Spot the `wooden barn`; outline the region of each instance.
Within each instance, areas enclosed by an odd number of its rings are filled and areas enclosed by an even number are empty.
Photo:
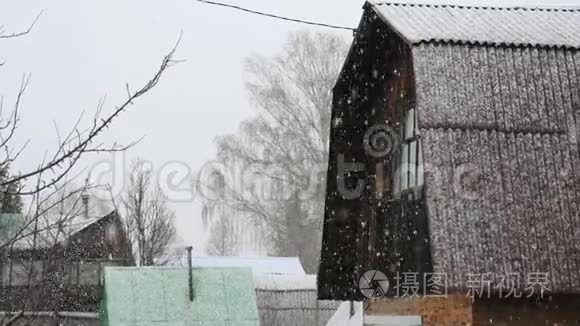
[[[457,324],[566,324],[580,321],[580,163],[578,139],[580,135],[580,8],[505,8],[385,3],[367,3],[352,46],[334,90],[323,241],[318,280],[319,298],[335,300],[366,300],[359,281],[367,271],[378,270],[385,274],[390,283],[383,300],[371,300],[366,308],[367,314],[401,314],[422,315],[425,325]],[[402,275],[414,277],[411,295],[402,299],[399,284]],[[429,295],[435,276],[445,284],[445,297],[431,299]],[[506,280],[511,280],[512,297],[504,293]]]

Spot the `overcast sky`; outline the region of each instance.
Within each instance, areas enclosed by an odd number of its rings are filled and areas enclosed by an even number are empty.
[[[13,103],[22,74],[32,73],[32,80],[22,104],[21,124],[17,134],[19,142],[31,141],[24,155],[13,166],[13,171],[30,169],[46,152],[54,149],[57,141],[53,120],[62,132],[69,130],[84,110],[87,126],[101,96],[106,96],[104,111],[108,112],[126,98],[126,82],[134,89],[144,84],[156,70],[162,58],[171,48],[183,30],[183,36],[176,57],[185,61],[172,68],[152,92],[139,100],[107,132],[103,140],[127,143],[145,135],[145,139],[123,156],[92,156],[81,163],[88,168],[102,161],[113,161],[121,175],[127,171],[131,160],[138,156],[151,162],[156,170],[172,162],[179,172],[196,171],[214,155],[213,140],[217,135],[234,132],[239,122],[253,114],[244,89],[243,59],[253,52],[268,55],[278,52],[289,32],[304,29],[323,31],[327,29],[274,20],[228,9],[205,5],[192,0],[104,0],[94,1],[62,0],[0,1],[0,23],[8,32],[24,30],[40,11],[45,10],[33,31],[25,37],[0,42],[0,61],[7,61],[0,71],[0,93],[4,98],[5,107]],[[363,0],[269,0],[233,1],[229,3],[276,14],[339,25],[356,27],[362,12]],[[177,213],[178,230],[182,241],[200,248],[202,241],[199,204],[178,193],[179,200],[170,203]],[[444,3],[522,5],[578,5],[578,0],[480,1],[444,1]],[[351,41],[351,32],[330,30]]]

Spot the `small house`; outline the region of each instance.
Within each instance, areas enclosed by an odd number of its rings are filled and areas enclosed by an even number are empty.
[[[563,324],[580,321],[580,160],[578,139],[580,135],[580,9],[403,4],[378,2],[365,4],[364,13],[351,48],[334,89],[322,251],[318,277],[319,299],[365,301],[366,315],[421,315],[425,325],[492,323],[496,325]]]
[[[5,221],[12,220],[10,224],[13,232],[6,232],[12,241],[2,250],[0,258],[0,311],[9,312],[23,310],[52,313],[56,311],[64,313],[89,312],[96,312],[99,304],[103,269],[105,265],[133,265],[133,260],[121,219],[115,211],[101,217],[92,217],[82,216],[71,218],[68,224],[59,227],[51,225],[39,227],[35,233],[30,228],[20,229],[24,217],[16,215],[2,216]]]

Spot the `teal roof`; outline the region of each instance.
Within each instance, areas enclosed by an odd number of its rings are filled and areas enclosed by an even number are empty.
[[[20,214],[4,213],[0,213],[0,244],[10,240],[16,235],[18,228],[24,220],[24,217]]]
[[[259,321],[251,268],[193,268],[194,302],[189,301],[189,285],[187,268],[169,267],[105,267],[105,285],[102,306],[102,325],[119,326],[139,325],[174,326],[180,325],[219,326],[259,326]]]
[[[0,229],[13,230],[15,230],[18,225],[23,222],[24,218],[23,215],[19,214],[5,213],[0,213]]]

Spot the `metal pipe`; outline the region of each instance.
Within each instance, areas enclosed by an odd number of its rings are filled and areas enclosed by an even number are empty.
[[[354,302],[352,301],[350,301],[350,313],[349,311],[350,316],[348,317],[352,318],[355,314],[356,313],[355,311]]]
[[[28,311],[24,312],[0,312],[1,317],[13,316],[21,313],[25,317],[33,317],[37,316],[42,317],[65,317],[81,319],[99,319],[99,313],[81,312],[72,312],[62,311],[54,312],[40,311],[36,312]]]
[[[85,193],[84,192],[81,196],[81,198],[83,206],[83,214],[85,219],[89,219],[89,203],[90,195]]]
[[[187,248],[186,246],[188,262],[189,283],[189,297],[191,302],[193,302],[194,298],[193,280],[192,261],[192,246],[188,246]]]

